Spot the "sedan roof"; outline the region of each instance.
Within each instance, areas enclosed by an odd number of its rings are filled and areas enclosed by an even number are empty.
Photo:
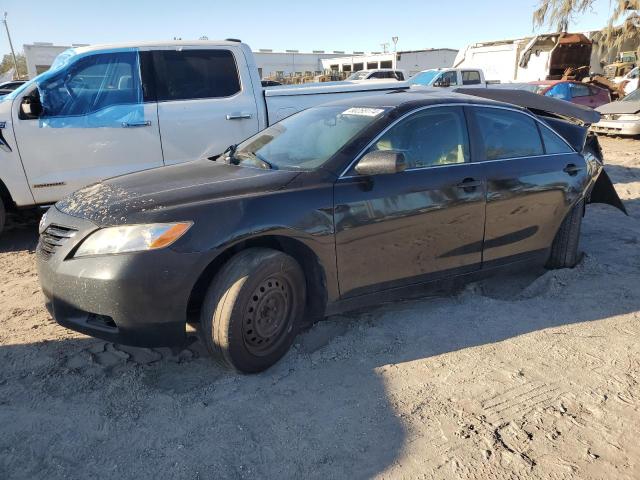
[[[351,107],[389,107],[396,108],[405,106],[413,108],[423,106],[442,104],[459,103],[466,103],[509,106],[514,106],[506,103],[497,101],[439,89],[425,87],[427,88],[413,88],[409,90],[373,94],[354,98],[346,98],[328,103],[323,105]]]

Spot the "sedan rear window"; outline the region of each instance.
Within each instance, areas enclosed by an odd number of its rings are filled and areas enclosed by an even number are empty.
[[[533,119],[526,115],[515,111],[492,108],[474,108],[476,119],[484,145],[484,159],[493,160],[542,155],[544,151],[538,129]]]

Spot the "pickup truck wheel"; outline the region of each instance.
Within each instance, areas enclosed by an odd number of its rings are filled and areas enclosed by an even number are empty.
[[[6,212],[3,201],[0,197],[0,234],[1,234],[4,228],[5,223],[6,219]]]
[[[581,226],[584,210],[584,200],[581,200],[574,205],[563,221],[553,241],[550,256],[546,266],[551,269],[566,268],[572,268],[579,262],[579,243]]]
[[[227,262],[213,280],[207,292],[201,314],[200,335],[209,352],[224,365],[245,373],[253,373],[265,370],[278,361],[289,349],[297,333],[298,322],[303,313],[306,294],[304,273],[298,263],[291,257],[279,251],[265,248],[251,248],[238,253]]]

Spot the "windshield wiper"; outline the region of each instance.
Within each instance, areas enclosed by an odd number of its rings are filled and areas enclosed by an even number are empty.
[[[265,169],[273,169],[273,165],[271,163],[264,159],[265,158],[256,152],[249,152],[250,156],[251,155],[259,161],[260,161]]]
[[[216,161],[219,159],[226,160],[231,164],[238,165],[239,161],[235,156],[235,152],[238,145],[230,145],[227,149],[220,154],[208,157],[209,160]]]

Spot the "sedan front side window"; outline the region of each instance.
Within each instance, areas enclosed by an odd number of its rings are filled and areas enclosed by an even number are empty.
[[[425,110],[414,114],[394,125],[376,141],[369,151],[391,150],[404,153],[407,169],[428,167],[469,162],[469,142],[464,115],[461,107],[442,107]]]

